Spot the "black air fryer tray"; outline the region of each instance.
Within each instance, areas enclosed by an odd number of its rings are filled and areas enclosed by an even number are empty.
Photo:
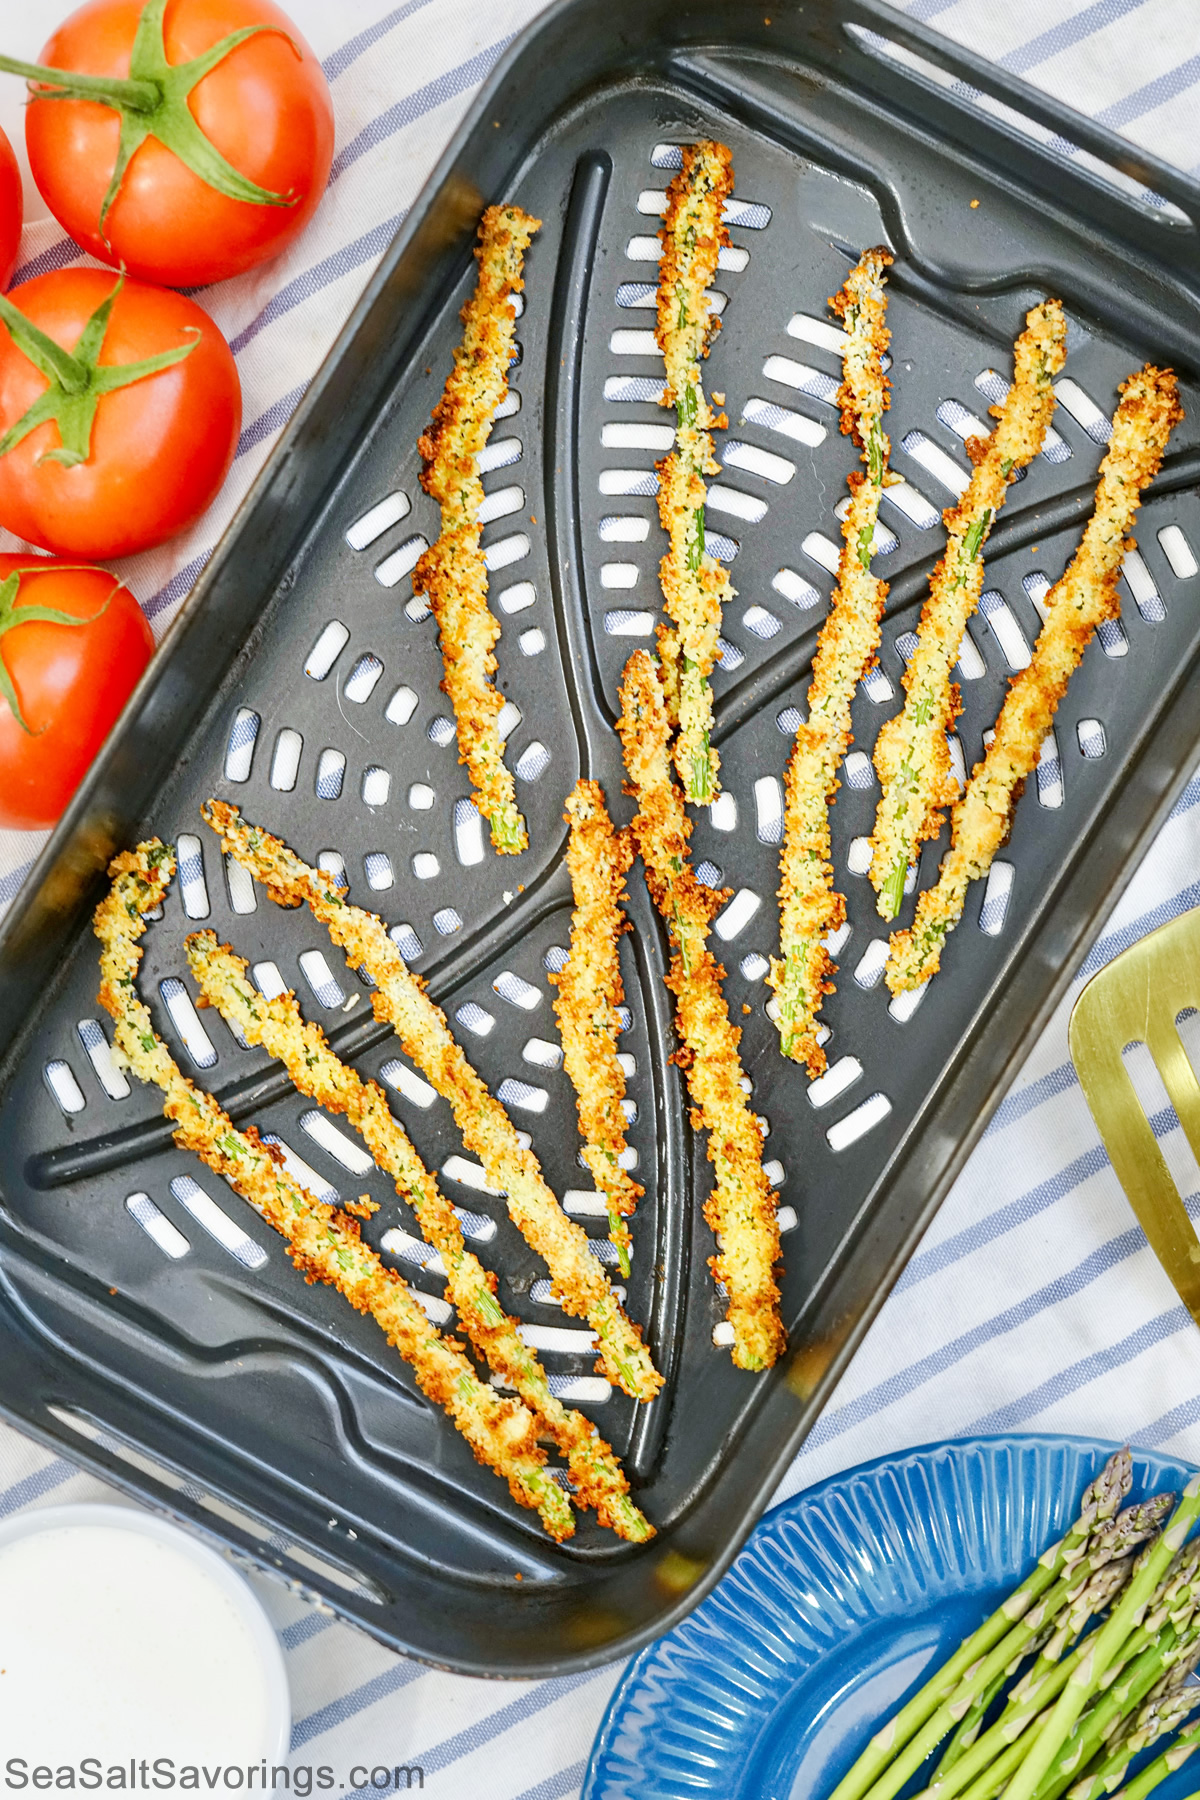
[[[0,934],[0,1283],[0,1395],[8,1416],[43,1440],[302,1583],[390,1645],[471,1673],[532,1675],[613,1659],[668,1627],[716,1581],[765,1502],[1190,768],[1200,740],[1200,542],[1200,188],[868,0],[765,1],[561,0],[512,48],[475,105],[188,602]],[[544,1273],[462,1151],[448,1115],[372,1019],[366,990],[310,920],[230,882],[197,803],[225,795],[307,855],[341,856],[356,900],[382,910],[486,1077],[530,1134],[551,1183],[598,1239],[545,978],[568,936],[563,799],[581,772],[599,777],[619,818],[629,817],[612,717],[619,671],[659,614],[653,463],[670,441],[651,333],[657,213],[681,143],[707,134],[731,144],[737,174],[732,239],[716,284],[727,303],[707,374],[731,418],[708,524],[737,586],[716,678],[725,801],[693,836],[702,877],[739,891],[723,929],[728,992],[780,1186],[787,1355],[769,1376],[740,1374],[713,1340],[723,1310],[706,1268],[708,1167],[674,1067],[663,936],[635,866],[624,965],[641,1204],[628,1309],[646,1325],[667,1389],[646,1409],[596,1383],[585,1334],[548,1299]],[[833,821],[851,928],[828,1013],[832,1074],[820,1090],[778,1055],[762,972],[774,947],[781,775],[825,598],[852,449],[836,428],[837,357],[825,305],[858,251],[890,241],[894,466],[911,484],[885,508],[889,605],[879,671],[855,705],[860,753],[896,704],[902,658],[942,536],[937,519],[1029,306],[1061,294],[1071,321],[1068,379],[1048,449],[1013,492],[989,547],[985,601],[964,649],[961,749],[969,768],[1086,517],[1117,381],[1147,357],[1177,366],[1189,415],[1143,514],[1122,627],[1088,650],[986,898],[977,890],[923,1004],[905,1020],[878,979],[883,937],[855,843],[869,831],[877,792],[861,753],[848,762]],[[373,1324],[296,1276],[278,1238],[168,1137],[152,1090],[112,1095],[89,919],[108,854],[152,831],[180,843],[181,873],[148,943],[141,988],[184,1065],[304,1160],[318,1185],[383,1203],[371,1229],[436,1305],[441,1283],[413,1262],[415,1226],[375,1171],[348,1166],[272,1063],[239,1047],[214,1013],[181,1035],[185,932],[200,918],[299,992],[343,1053],[396,1088],[395,1105],[501,1277],[503,1300],[538,1331],[549,1369],[623,1454],[659,1538],[637,1551],[588,1524],[555,1549],[422,1397]],[[489,446],[489,547],[511,755],[532,844],[518,861],[483,846],[446,711],[435,631],[408,575],[436,514],[419,488],[416,443],[450,363],[481,204],[513,198],[546,221],[529,254],[515,395]],[[883,37],[1035,120],[1032,134],[880,51]],[[1041,142],[1057,132],[1108,164],[1072,162]]]

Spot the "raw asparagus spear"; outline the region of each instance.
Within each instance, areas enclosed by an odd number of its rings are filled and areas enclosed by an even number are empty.
[[[1167,1625],[1154,1643],[1145,1649],[1078,1722],[1076,1730],[1062,1747],[1037,1790],[1036,1800],[1057,1800],[1099,1752],[1107,1761],[1107,1740],[1119,1734],[1122,1719],[1145,1700],[1160,1681],[1165,1670],[1173,1677],[1177,1664],[1195,1650],[1195,1629],[1190,1623],[1181,1634],[1172,1623]]]
[[[1137,1714],[1094,1763],[1090,1775],[1077,1785],[1097,1797],[1111,1793],[1120,1786],[1131,1763],[1141,1752],[1162,1738],[1173,1733],[1200,1702],[1200,1686],[1188,1684],[1200,1650],[1194,1643],[1159,1682]]]
[[[980,1741],[970,1769],[980,1771],[971,1786],[960,1792],[960,1800],[987,1800],[1002,1789],[1029,1750],[1037,1730],[1050,1719],[1050,1703],[1058,1696],[1087,1651],[1091,1640],[1085,1640],[1034,1687],[1032,1671],[1014,1690],[1008,1710]],[[1132,1633],[1101,1683],[1101,1693],[1118,1681],[1137,1656],[1153,1645],[1166,1625],[1185,1626],[1200,1599],[1200,1542],[1187,1546],[1174,1561],[1158,1589],[1140,1626]],[[946,1787],[936,1789],[938,1800],[945,1800]],[[1120,1568],[1127,1579],[1129,1564],[1108,1566]],[[957,1786],[964,1772],[961,1768],[955,1772]]]
[[[1092,1707],[1084,1714],[1038,1789],[1037,1800],[1055,1800],[1095,1754],[1106,1759],[1135,1725],[1127,1721],[1148,1694],[1152,1700],[1179,1687],[1194,1664],[1200,1632],[1200,1539],[1182,1549],[1153,1599],[1141,1625],[1127,1641],[1117,1661],[1106,1672]]]
[[[1195,1544],[1187,1546],[1174,1560],[1150,1603],[1149,1610],[1138,1628],[1127,1641],[1116,1661],[1110,1666],[1101,1683],[1103,1689],[1117,1679],[1126,1663],[1153,1641],[1168,1619],[1178,1625],[1188,1617],[1200,1598],[1200,1589],[1194,1592],[1200,1570],[1200,1543],[1199,1539]],[[1041,1691],[1048,1672],[1046,1661],[1040,1658],[1009,1693],[1007,1714],[1035,1697],[1042,1705],[1047,1695]],[[1158,1513],[1157,1524],[1172,1509],[1175,1496],[1165,1493],[1144,1504]],[[1095,1559],[1098,1531],[1089,1550],[1089,1563]],[[1117,1524],[1135,1509],[1130,1508],[1118,1517]],[[1122,1584],[1130,1572],[1130,1566],[1126,1564]],[[1061,1681],[1055,1691],[1061,1691]]]
[[[900,1711],[874,1737],[831,1796],[831,1800],[861,1800],[894,1757],[952,1692],[966,1672],[1001,1640],[1069,1566],[1073,1566],[1082,1555],[1097,1524],[1113,1517],[1132,1484],[1132,1464],[1128,1448],[1116,1453],[1084,1493],[1079,1515],[1063,1538],[1044,1553],[1033,1571]]]
[[[1122,1557],[1157,1531],[1173,1508],[1177,1496],[1168,1492],[1127,1508],[1114,1519],[1100,1524],[1089,1543],[1085,1562],[1093,1569],[1103,1567],[1106,1557]],[[1083,1627],[1073,1624],[1074,1607],[1051,1633],[1035,1664],[1014,1688],[1009,1698],[1008,1711],[1037,1696],[1047,1676],[1059,1662],[1065,1649]],[[1192,1566],[1189,1562],[1186,1580],[1174,1563],[1152,1605],[1163,1607],[1162,1619],[1191,1593]],[[1122,1586],[1130,1571],[1127,1565],[1117,1587]],[[1107,1598],[1117,1591],[1114,1586]]]
[[[891,1800],[964,1714],[977,1694],[1022,1654],[1048,1621],[1055,1618],[1080,1597],[1081,1571],[1073,1566],[1025,1615],[990,1654],[974,1663],[948,1698],[941,1703],[868,1792],[868,1800]],[[1127,1549],[1143,1540],[1161,1514],[1161,1508],[1149,1506],[1126,1509]],[[1107,1538],[1098,1553],[1104,1567],[1113,1559],[1114,1540]],[[940,1794],[956,1791],[963,1777],[952,1770]],[[980,1767],[970,1751],[958,1767]],[[1084,1568],[1091,1575],[1089,1555],[1084,1554]]]
[[[998,1722],[943,1775],[940,1769],[925,1793],[933,1800],[949,1800],[950,1796],[963,1790],[988,1770],[994,1757],[1022,1739],[1030,1726],[1065,1685],[1083,1652],[1082,1646],[1069,1657],[1052,1665],[1035,1685],[1031,1685],[1021,1704],[1009,1707]],[[1094,1615],[1106,1607],[1128,1578],[1131,1564],[1123,1559],[1106,1563],[1082,1583],[1065,1614],[1068,1643]]]
[[[934,1778],[926,1791],[931,1793],[937,1790],[940,1783],[978,1739],[984,1718],[1013,1672],[1013,1668],[1010,1664],[972,1703],[953,1735],[940,1761]],[[1035,1647],[1036,1641],[1028,1647],[1031,1653]]]
[[[1187,1483],[1183,1497],[1164,1533],[1139,1557],[1139,1564],[1109,1620],[1090,1638],[1088,1647],[1060,1695],[1050,1719],[1042,1726],[1007,1790],[1005,1800],[1030,1800],[1111,1663],[1117,1656],[1151,1598],[1173,1555],[1180,1549],[1200,1514],[1200,1474]]]
[[[1200,1722],[1180,1734],[1174,1743],[1150,1763],[1135,1779],[1114,1796],[1114,1800],[1144,1800],[1158,1785],[1187,1761],[1200,1746]],[[1089,1783],[1081,1783],[1079,1791],[1090,1791]],[[1186,1800],[1200,1800],[1200,1794],[1192,1794]],[[1072,1797],[1077,1792],[1072,1788]]]

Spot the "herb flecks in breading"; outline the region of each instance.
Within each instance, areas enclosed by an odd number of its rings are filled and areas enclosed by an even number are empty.
[[[622,908],[625,877],[634,853],[628,837],[614,830],[599,783],[581,779],[567,800],[566,818],[571,827],[567,857],[574,898],[569,958],[561,971],[548,977],[559,989],[554,1003],[559,1025],[566,1071],[575,1089],[584,1160],[607,1202],[611,1240],[617,1248],[623,1275],[630,1274],[631,1236],[627,1222],[644,1190],[620,1163],[626,1150],[624,1110],[625,1075],[618,1057],[619,1009],[624,997],[619,958],[620,936],[630,928]]]
[[[1020,784],[1033,772],[1059,703],[1097,625],[1119,615],[1118,580],[1123,559],[1135,545],[1129,535],[1145,488],[1157,473],[1173,426],[1183,418],[1174,373],[1148,366],[1123,382],[1109,446],[1101,465],[1094,510],[1071,564],[1043,602],[1047,612],[1029,664],[1012,678],[992,740],[952,813],[952,840],[935,885],[920,895],[912,929],[893,934],[885,979],[894,994],[920,986],[938,970],[944,940],[960,918],[970,882],[985,875],[1008,834]]]
[[[351,966],[364,968],[376,984],[370,999],[377,1018],[391,1025],[408,1056],[450,1105],[465,1145],[480,1159],[490,1184],[506,1194],[509,1214],[548,1268],[555,1294],[567,1313],[587,1319],[597,1337],[599,1369],[634,1398],[651,1400],[663,1384],[636,1325],[627,1318],[581,1227],[566,1216],[544,1178],[535,1155],[522,1147],[507,1112],[478,1075],[449,1030],[445,1017],[408,969],[379,917],[349,903],[333,878],[307,865],[276,836],[243,820],[236,807],[210,799],[201,812],[221,837],[222,847],[263,884],[274,901],[286,906],[306,903],[346,954]]]
[[[304,1020],[291,991],[267,1000],[249,981],[246,962],[218,942],[212,931],[201,931],[187,939],[188,962],[203,995],[250,1044],[260,1045],[281,1061],[298,1090],[335,1114],[342,1114],[361,1135],[378,1167],[394,1181],[399,1195],[411,1205],[426,1240],[439,1253],[446,1274],[447,1296],[456,1309],[460,1326],[492,1371],[517,1393],[568,1460],[577,1506],[595,1506],[602,1522],[633,1541],[644,1541],[654,1532],[628,1497],[628,1483],[610,1448],[589,1420],[554,1397],[539,1358],[520,1338],[518,1324],[498,1303],[496,1279],[466,1246],[458,1216],[391,1111],[384,1092],[375,1081],[364,1081],[333,1053],[320,1027]]]
[[[478,810],[490,822],[492,841],[498,853],[518,853],[528,846],[526,824],[517,806],[512,773],[505,767],[497,722],[504,703],[492,680],[498,665],[493,650],[501,629],[488,604],[488,580],[478,515],[484,496],[478,458],[489,438],[496,410],[508,393],[507,371],[515,348],[515,313],[510,296],[521,291],[524,252],[541,223],[513,205],[488,207],[479,226],[477,286],[462,312],[464,332],[430,430],[418,443],[426,465],[420,482],[441,507],[441,533],[414,570],[414,591],[425,593],[438,625],[445,671],[442,688],[451,701],[457,725],[459,760],[468,767]]]
[[[712,429],[727,423],[708,406],[700,368],[721,321],[710,310],[707,290],[715,274],[719,250],[731,241],[722,216],[734,182],[730,150],[716,142],[684,146],[682,167],[668,188],[659,277],[656,338],[667,365],[663,402],[676,408],[675,448],[657,467],[659,479],[658,510],[670,545],[659,566],[668,624],[659,627],[658,639],[672,724],[679,728],[673,756],[689,802],[709,805],[718,791],[719,758],[710,743],[713,715],[710,675],[717,657],[723,605],[735,595],[723,565],[705,550],[706,476],[720,472],[713,453]]]
[[[1016,475],[1041,451],[1055,404],[1053,382],[1065,359],[1066,322],[1060,302],[1050,299],[1031,310],[1014,349],[1014,380],[1003,403],[990,409],[999,422],[989,437],[968,445],[975,467],[961,502],[943,515],[949,543],[931,578],[929,594],[919,620],[916,648],[903,676],[906,698],[903,710],[881,728],[873,757],[883,790],[876,815],[870,872],[882,918],[895,918],[902,901],[907,873],[923,842],[940,832],[944,808],[958,796],[946,736],[961,709],[958,688],[949,680],[969,620],[982,592],[984,543]]]
[[[759,1370],[773,1365],[785,1343],[775,1271],[780,1249],[775,1196],[763,1168],[763,1133],[741,1084],[745,1077],[738,1051],[741,1033],[731,1022],[721,984],[724,972],[707,946],[709,925],[725,896],[701,886],[689,864],[690,820],[672,774],[669,753],[670,722],[655,664],[643,650],[629,659],[622,682],[619,730],[637,813],[630,828],[643,861],[651,894],[668,927],[673,955],[666,980],[676,1000],[676,1024],[683,1044],[675,1059],[684,1069],[693,1106],[693,1123],[707,1133],[707,1150],[716,1178],[704,1214],[718,1241],[718,1253],[709,1261],[715,1278],[728,1292],[727,1318],[734,1330],[733,1360],[740,1368]]]
[[[547,1532],[558,1541],[574,1533],[570,1501],[546,1468],[533,1415],[518,1401],[501,1396],[480,1380],[457,1341],[440,1336],[409,1288],[362,1239],[358,1221],[302,1189],[283,1168],[275,1148],[264,1144],[253,1126],[239,1131],[213,1097],[184,1077],[157,1033],[135,986],[148,914],[161,904],[175,869],[174,853],[155,839],[117,857],[109,867],[114,885],[95,913],[95,931],[102,944],[100,1002],[113,1017],[116,1049],[138,1079],[157,1085],[164,1094],[163,1111],[174,1122],[176,1142],[197,1154],[287,1240],[290,1256],[307,1281],[330,1284],[358,1310],[370,1315],[411,1367],[424,1394],[447,1412],[479,1460],[504,1478],[519,1504],[538,1511]]]
[[[776,991],[781,1049],[786,1056],[805,1063],[812,1078],[824,1073],[827,1058],[817,1036],[817,1018],[824,996],[833,991],[833,963],[824,941],[845,922],[845,901],[833,886],[829,808],[840,785],[836,774],[852,741],[851,706],[858,682],[875,662],[887,585],[870,572],[871,552],[882,494],[888,479],[889,442],[882,419],[890,400],[882,363],[889,343],[883,275],[894,259],[886,247],[867,250],[829,306],[844,320],[847,337],[840,390],[841,428],[859,446],[864,469],[849,474],[850,502],[842,527],[843,544],[829,612],[819,635],[808,693],[809,718],[798,726],[785,777],[785,814],[780,887],[780,960],[772,960],[769,981]]]

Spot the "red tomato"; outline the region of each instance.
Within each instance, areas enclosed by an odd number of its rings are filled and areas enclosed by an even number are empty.
[[[21,724],[9,699],[0,692],[0,827],[32,828],[52,825],[66,806],[149,661],[154,646],[151,631],[133,595],[106,570],[75,567],[49,559],[0,554],[0,657],[25,725]],[[42,620],[20,621],[23,608],[46,608],[85,621],[80,625]],[[20,576],[15,596],[2,587],[16,572]]]
[[[34,179],[51,210],[70,234],[97,258],[145,279],[173,286],[194,286],[228,278],[277,254],[305,228],[325,189],[333,153],[333,111],[328,86],[317,59],[285,14],[268,0],[167,0],[162,39],[169,65],[189,62],[234,32],[256,24],[276,27],[243,41],[197,82],[187,102],[196,124],[235,171],[290,203],[259,204],[221,194],[153,135],[137,147],[101,231],[100,210],[114,169],[121,126],[118,113],[100,102],[72,98],[40,99],[34,86],[26,115],[26,142]],[[40,64],[86,74],[128,78],[133,42],[146,0],[91,0],[68,18],[45,46]]]
[[[240,386],[233,357],[218,328],[196,303],[180,294],[130,281],[116,295],[98,359],[101,368],[137,362],[193,342],[194,348],[171,366],[98,398],[86,458],[70,467],[48,457],[64,443],[59,424],[47,419],[0,457],[0,523],[15,534],[56,553],[91,561],[132,554],[160,543],[190,525],[210,504],[225,477],[236,447],[241,421]],[[113,291],[117,278],[102,269],[70,269],[49,274],[17,287],[10,303],[60,346],[73,351],[89,318]],[[17,345],[8,326],[0,324],[0,436],[10,431],[48,388],[48,380]]]
[[[17,262],[23,218],[23,198],[20,172],[12,146],[6,134],[0,129],[0,290],[7,289]]]

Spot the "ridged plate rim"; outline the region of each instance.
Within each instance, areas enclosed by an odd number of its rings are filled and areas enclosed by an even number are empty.
[[[611,1698],[590,1753],[580,1800],[734,1800],[743,1794],[741,1781],[796,1684],[822,1666],[848,1656],[864,1631],[892,1616],[878,1604],[890,1584],[892,1599],[910,1606],[936,1601],[950,1574],[965,1593],[1015,1582],[1068,1522],[1089,1477],[1119,1445],[1114,1441],[1047,1432],[943,1440],[888,1454],[827,1478],[769,1510],[722,1581],[681,1624],[633,1658]],[[1197,1467],[1135,1446],[1132,1495],[1183,1487]],[[684,1765],[698,1734],[681,1724],[681,1702],[690,1695],[693,1722],[704,1725],[704,1755]],[[706,1682],[720,1687],[722,1704],[696,1700]]]

